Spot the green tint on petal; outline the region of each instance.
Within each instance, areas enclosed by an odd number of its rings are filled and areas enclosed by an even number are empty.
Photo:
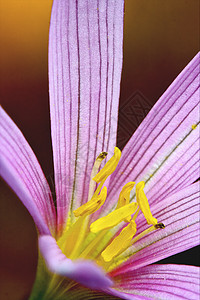
[[[52,276],[48,271],[45,264],[44,260],[41,255],[40,252],[38,256],[38,260],[37,271],[35,281],[30,295],[29,300],[39,300],[45,299],[45,294],[48,288],[48,286]]]

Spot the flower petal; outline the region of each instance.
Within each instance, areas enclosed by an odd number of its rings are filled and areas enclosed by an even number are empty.
[[[199,98],[200,100],[199,89],[200,82],[199,75],[199,63],[200,53],[196,56],[181,73],[158,101],[134,134],[123,151],[121,161],[112,176],[110,181],[111,183],[108,192],[108,202],[111,208],[124,183],[134,180],[138,182],[142,180],[146,182],[145,191],[149,200],[149,203],[156,202],[177,191],[180,187],[184,187],[192,183],[198,178],[199,160],[198,152],[199,150],[199,130],[197,125],[199,122]],[[120,177],[115,175],[120,173]]]
[[[55,210],[50,189],[40,166],[32,150],[21,132],[3,109],[4,108],[0,107],[0,174],[15,192],[32,216],[38,228],[39,232],[48,234],[50,233],[49,228],[53,235],[55,232],[56,219]]]
[[[137,270],[132,270],[132,266],[130,265],[126,272],[114,277],[115,283],[116,288],[120,291],[130,293],[143,296],[146,299],[160,299],[165,300],[186,299],[193,300],[199,299],[200,293],[200,286],[199,271],[200,271],[198,267],[181,265],[169,265],[152,265],[141,268]],[[126,298],[129,299],[136,299],[134,298]]]
[[[80,0],[74,1],[54,0],[50,29],[49,54],[49,75],[50,103],[52,136],[58,215],[58,222],[61,229],[66,219],[68,209],[74,210],[87,200],[88,189],[91,172],[95,159],[101,151],[113,152],[116,141],[116,137],[119,91],[122,63],[123,9],[123,0],[84,1]]]
[[[61,250],[58,246],[55,239],[49,235],[44,235],[39,237],[39,248],[49,270],[54,273],[61,275],[76,281],[84,285],[85,286],[93,289],[102,290],[112,285],[112,281],[106,276],[100,268],[91,261],[81,260],[73,261],[69,259],[63,254]]]
[[[200,233],[199,218],[200,205],[199,200],[199,182],[185,188],[169,197],[152,206],[152,210],[153,214],[157,219],[165,224],[165,229],[159,229],[146,236],[134,243],[132,247],[123,254],[123,257],[130,257],[123,265],[113,272],[116,274],[129,268],[128,266],[131,262],[133,268],[137,269],[144,266],[191,248],[199,244],[199,237]],[[146,226],[141,215],[140,216],[137,223],[138,227],[138,233],[144,230]]]
[[[134,300],[143,299],[143,300],[148,299],[148,300],[151,299],[140,295],[132,294],[124,292],[114,289],[110,288],[111,289],[107,289],[107,293],[114,296],[119,297],[118,299]],[[107,299],[107,297],[104,298]],[[108,298],[109,300],[109,297]]]

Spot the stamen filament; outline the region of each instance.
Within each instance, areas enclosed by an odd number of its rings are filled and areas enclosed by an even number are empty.
[[[79,257],[82,258],[87,258],[87,257],[98,243],[101,241],[104,236],[106,232],[106,230],[102,231],[90,242],[90,243],[84,250],[80,255]]]
[[[131,241],[130,246],[137,242],[139,239],[143,238],[143,237],[151,232],[153,232],[155,230],[160,229],[164,229],[165,227],[166,226],[162,223],[157,223],[157,224],[150,227],[141,233],[139,234]]]
[[[88,201],[91,199],[94,193],[96,185],[96,183],[93,179],[97,174],[100,166],[103,160],[104,159],[105,159],[108,153],[106,152],[101,152],[97,158],[96,159],[91,173],[91,177],[89,186]]]
[[[96,197],[99,193],[105,182],[107,178],[107,177],[103,180],[102,181],[98,186],[95,192],[94,193],[93,197]]]

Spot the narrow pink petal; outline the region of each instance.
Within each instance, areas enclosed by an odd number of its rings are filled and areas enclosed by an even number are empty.
[[[40,233],[55,233],[56,219],[55,210],[50,189],[40,166],[32,150],[21,132],[2,108],[0,106],[0,174],[3,178],[10,186],[12,188],[29,211],[33,218],[37,226]]]
[[[181,73],[158,101],[134,134],[123,151],[121,160],[111,179],[108,200],[110,208],[118,196],[122,186],[129,181],[139,181],[143,180],[147,183],[145,189],[150,203],[157,202],[178,190],[179,186],[184,187],[195,181],[198,177],[199,159],[198,155],[199,147],[199,125],[195,130],[193,125],[199,124],[199,103],[200,99],[199,90],[200,81],[199,74],[199,54],[196,56]]]
[[[184,299],[193,300],[199,299],[200,295],[200,284],[199,271],[200,271],[198,267],[181,265],[152,265],[141,268],[137,270],[132,269],[132,266],[130,265],[126,272],[114,277],[115,283],[116,288],[121,292],[130,293],[143,296],[146,299],[152,299],[173,300]]]
[[[132,264],[132,268],[138,269],[139,268],[191,248],[199,244],[200,229],[199,218],[200,206],[199,199],[200,195],[199,190],[199,182],[187,187],[152,206],[151,209],[153,214],[158,220],[158,222],[162,222],[166,225],[165,229],[161,229],[153,232],[136,242],[126,253],[127,257],[131,256],[128,261],[125,262],[123,266],[119,267],[114,273],[115,274],[120,273],[123,269],[123,272],[129,268],[129,264]],[[144,218],[140,215],[137,225],[139,234],[141,232],[148,227],[144,221]]]
[[[73,261],[69,259],[63,254],[61,250],[58,246],[55,239],[49,235],[44,235],[39,237],[39,248],[45,260],[47,266],[50,271],[57,274],[61,275],[74,280],[84,285],[85,286],[93,289],[102,290],[111,286],[112,282],[97,265],[90,261],[82,260]]]
[[[102,150],[112,153],[116,142],[116,134],[119,92],[122,63],[123,5],[123,0],[95,0],[91,1],[79,0],[54,0],[50,28],[49,57],[49,82],[52,137],[58,213],[58,222],[61,229],[66,218],[69,207],[73,210],[86,201],[91,170],[95,159]]]

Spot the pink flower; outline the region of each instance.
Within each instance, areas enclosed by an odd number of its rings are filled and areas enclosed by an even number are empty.
[[[158,101],[134,134],[122,152],[116,147],[116,135],[119,93],[122,63],[123,18],[123,0],[77,1],[54,0],[51,20],[49,46],[49,78],[51,125],[56,191],[56,208],[53,201],[50,189],[36,157],[20,131],[1,107],[0,153],[1,175],[15,192],[30,212],[38,229],[40,254],[36,282],[30,299],[111,299],[118,297],[125,299],[199,299],[198,268],[193,266],[171,265],[152,265],[156,261],[198,245],[199,241],[199,184],[194,182],[199,178],[199,114],[198,110],[199,98],[199,53],[187,66]],[[106,151],[111,158],[98,172]],[[134,185],[133,179],[136,183],[136,192],[131,192]],[[115,155],[111,156],[115,148]]]

